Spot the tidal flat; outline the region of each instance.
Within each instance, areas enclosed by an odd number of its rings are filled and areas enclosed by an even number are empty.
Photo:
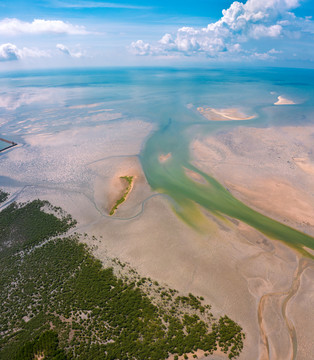
[[[313,184],[310,173],[314,165],[313,156],[314,110],[312,104],[314,73],[296,70],[303,83],[293,84],[293,75],[286,70],[271,69],[255,72],[191,71],[144,70],[130,70],[100,71],[98,75],[86,72],[79,88],[69,85],[77,74],[67,74],[62,88],[57,77],[48,77],[47,90],[39,89],[40,73],[37,79],[24,76],[12,84],[0,113],[3,135],[22,145],[0,154],[1,167],[0,186],[11,195],[2,205],[2,209],[14,201],[22,202],[38,198],[47,200],[71,214],[78,222],[75,231],[89,235],[82,238],[93,250],[94,256],[105,263],[110,256],[128,264],[144,277],[148,277],[186,294],[190,292],[205,299],[216,317],[227,315],[240,324],[246,335],[240,359],[307,359],[314,351],[309,332],[312,323],[313,291],[311,287],[313,264],[310,254],[313,247]],[[285,230],[279,238],[250,222],[236,211],[239,206],[284,225],[306,240],[306,248],[292,248],[285,243]],[[192,109],[205,105],[214,109],[245,109],[245,115],[257,114],[254,119],[231,121],[209,121]],[[115,179],[127,174],[137,176],[131,193],[112,217],[107,213],[120,189]],[[279,96],[295,100],[295,104],[274,105]],[[165,162],[160,162],[160,154],[171,154]],[[213,199],[216,206],[206,206]],[[227,358],[223,353],[212,356]],[[23,102],[28,91],[27,104]]]

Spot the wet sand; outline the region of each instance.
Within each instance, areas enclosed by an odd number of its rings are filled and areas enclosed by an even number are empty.
[[[312,180],[314,164],[313,152],[314,152],[312,137],[314,133],[314,127],[286,127],[261,129],[240,127],[231,131],[221,132],[214,136],[195,139],[191,146],[191,150],[195,166],[214,177],[242,201],[262,213],[313,236],[314,232],[314,184]]]
[[[311,289],[309,285],[311,268],[307,268],[300,275],[300,286],[294,280],[299,268],[299,259],[296,253],[280,242],[271,240],[251,227],[233,219],[219,218],[201,209],[209,224],[206,233],[198,232],[187,226],[173,211],[171,201],[165,196],[152,191],[146,181],[137,156],[152,127],[152,125],[135,120],[116,124],[106,124],[91,128],[85,128],[53,134],[25,136],[27,145],[7,154],[2,163],[3,175],[10,179],[3,188],[11,193],[11,200],[24,201],[36,198],[46,199],[69,212],[79,221],[76,231],[88,234],[83,240],[92,247],[95,255],[105,263],[109,257],[117,257],[136,269],[140,274],[177,289],[184,294],[192,293],[205,298],[205,302],[211,304],[214,316],[228,315],[242,326],[246,334],[245,347],[239,359],[246,360],[267,358],[276,359],[284,345],[283,359],[291,358],[293,351],[293,341],[287,321],[292,323],[297,334],[298,348],[302,357],[314,352],[307,333],[312,325],[309,314],[313,307]],[[240,129],[238,133],[224,133],[208,139],[197,138],[191,147],[196,166],[214,176],[221,182],[229,181],[232,185],[245,187],[264,174],[270,159],[265,154],[274,143],[273,132],[266,129],[251,130],[256,133],[250,141],[246,141],[249,129]],[[308,189],[312,183],[310,174],[305,172],[290,158],[290,164],[280,152],[281,159],[266,174],[272,176],[280,170],[286,181],[295,186],[293,174],[296,170],[304,172],[297,190]],[[127,200],[113,218],[107,215],[113,195],[119,192],[117,178],[124,175],[136,175],[134,187]],[[282,147],[286,148],[287,133],[296,135],[292,130],[282,129]],[[302,136],[304,148],[311,146],[310,137],[306,137],[307,129]],[[311,159],[300,150],[293,152],[293,157]],[[207,359],[227,359],[226,355],[216,354]],[[240,196],[253,197],[242,190],[233,190]],[[262,139],[261,148],[253,150],[257,139]],[[196,178],[198,174],[187,171],[187,176]],[[300,225],[310,232],[311,226]],[[280,331],[280,337],[272,329]],[[290,223],[298,223],[292,219]],[[286,310],[282,313],[283,305]]]
[[[248,128],[241,128],[219,133],[211,137],[194,139],[191,150],[195,166],[212,175],[240,200],[264,214],[314,236],[314,186],[312,169],[314,165],[313,150],[313,141],[314,127],[287,127],[262,129]],[[264,272],[251,276],[262,266],[249,260],[242,262],[242,266],[249,271],[246,275],[249,291],[256,299],[260,336],[259,359],[308,359],[314,351],[312,343],[308,336],[309,327],[314,321],[312,309],[314,305],[314,292],[312,286],[302,287],[302,282],[309,280],[308,274],[314,271],[314,260],[300,258],[299,254],[295,254],[286,247],[261,235],[257,243],[269,246],[268,252],[257,255],[263,262]],[[242,234],[253,232],[246,224],[239,224],[238,226]],[[279,274],[285,266],[285,270],[278,279],[275,273]],[[251,233],[250,239],[257,238]],[[280,270],[275,264],[280,264]],[[278,253],[279,245],[281,249]]]

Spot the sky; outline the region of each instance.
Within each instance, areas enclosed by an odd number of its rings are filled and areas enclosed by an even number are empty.
[[[124,0],[115,1],[89,0],[0,0],[0,71],[32,68],[102,66],[240,66],[265,66],[314,67],[314,0],[244,0],[240,1],[218,0]]]

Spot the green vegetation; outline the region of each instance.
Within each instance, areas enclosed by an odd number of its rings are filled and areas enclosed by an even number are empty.
[[[6,201],[9,196],[9,193],[7,193],[3,191],[0,189],[0,204]]]
[[[43,333],[32,341],[28,342],[23,346],[21,347],[16,356],[16,360],[30,360],[38,358],[41,356],[45,359],[54,360],[66,360],[67,358],[66,353],[62,350],[58,348],[59,341],[57,333],[49,330]]]
[[[195,352],[198,348],[211,353],[219,347],[233,358],[239,354],[243,346],[244,335],[240,326],[227,317],[214,320],[209,305],[202,305],[202,299],[193,295],[179,296],[177,291],[164,287],[148,278],[142,278],[134,271],[117,259],[113,260],[114,268],[104,268],[99,260],[94,258],[86,246],[78,241],[78,235],[58,237],[68,231],[75,223],[69,215],[65,215],[60,208],[53,207],[47,202],[37,200],[30,203],[19,205],[13,204],[0,212],[0,358],[4,360],[23,360],[40,358],[57,360],[72,359],[94,360],[114,359],[165,360],[171,353],[177,356]]]
[[[125,201],[127,196],[131,189],[133,180],[133,176],[123,176],[119,178],[126,180],[128,184],[128,185],[122,197],[116,201],[116,203],[111,210],[109,214],[112,215],[114,214],[120,204],[121,204]]]

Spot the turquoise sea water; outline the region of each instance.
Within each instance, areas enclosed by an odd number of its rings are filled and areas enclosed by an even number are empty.
[[[7,136],[18,144],[26,134],[51,133],[78,127],[93,126],[93,122],[84,113],[81,104],[93,104],[94,110],[111,109],[121,112],[124,119],[135,118],[154,123],[157,130],[147,140],[139,156],[147,179],[152,188],[167,194],[173,201],[174,207],[184,220],[193,225],[193,217],[188,217],[196,203],[219,216],[230,216],[245,222],[269,236],[286,242],[299,249],[304,245],[314,250],[314,239],[268,218],[252,210],[237,200],[214,179],[195,168],[190,164],[189,144],[195,135],[209,133],[238,126],[273,127],[291,124],[302,126],[314,123],[314,70],[269,68],[267,69],[232,70],[216,69],[110,69],[46,71],[24,73],[0,74],[1,93],[0,98],[0,135]],[[199,106],[207,106],[217,108],[239,107],[249,114],[257,114],[257,118],[249,121],[225,122],[209,122],[194,110]],[[200,173],[207,181],[207,185],[194,182],[185,175],[184,167]],[[279,95],[292,99],[299,105],[279,107],[273,105]],[[165,164],[159,164],[158,155],[169,153],[173,154],[171,160]],[[115,119],[110,121],[118,123],[122,119]]]
[[[8,147],[9,145],[9,144],[5,142],[0,140],[0,151]]]

